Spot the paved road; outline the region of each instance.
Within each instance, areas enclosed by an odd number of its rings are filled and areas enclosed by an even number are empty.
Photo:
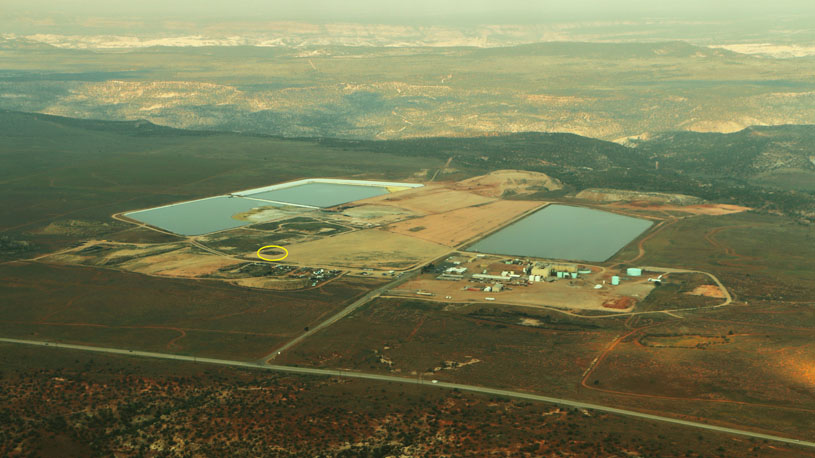
[[[267,363],[273,360],[283,352],[296,345],[303,340],[322,329],[333,324],[351,313],[355,310],[378,297],[386,291],[400,285],[416,276],[420,271],[422,267],[418,267],[410,271],[405,272],[397,279],[369,292],[334,315],[278,348],[271,353],[263,357],[260,361]]]
[[[548,403],[574,408],[584,409],[673,424],[712,431],[815,448],[815,442],[771,435],[662,416],[594,404],[527,393],[462,384],[442,382],[434,383],[419,379],[358,372],[264,364],[260,362],[247,362],[131,350],[18,339],[0,338],[0,342],[76,350],[110,354],[220,365],[242,368],[318,376],[335,376],[416,385],[424,385],[437,388],[457,390]]]

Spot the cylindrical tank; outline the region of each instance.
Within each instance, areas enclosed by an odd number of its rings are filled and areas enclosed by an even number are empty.
[[[634,277],[638,277],[642,275],[642,269],[638,268],[628,268],[627,271],[627,275],[630,276]]]
[[[620,281],[620,277],[618,276],[612,276],[611,280],[611,284],[614,285],[619,285]]]
[[[534,281],[536,282],[540,282],[541,280],[541,276],[539,275],[535,275],[534,277]]]

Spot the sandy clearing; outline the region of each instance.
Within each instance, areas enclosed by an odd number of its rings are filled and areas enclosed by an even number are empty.
[[[725,298],[724,294],[718,286],[714,285],[700,285],[693,290],[685,294],[703,296],[715,298]]]
[[[727,204],[706,204],[704,205],[697,205],[686,207],[685,208],[697,214],[701,214],[714,216],[745,212],[753,209],[749,207]]]
[[[138,259],[121,264],[121,268],[137,272],[156,275],[191,278],[213,273],[221,268],[239,263],[238,261],[214,255],[195,253],[192,248],[182,248],[182,249],[158,255]]]
[[[525,195],[534,193],[544,189],[549,190],[560,190],[563,186],[560,181],[543,173],[517,170],[498,170],[482,176],[478,176],[455,183],[452,188],[490,197],[500,197],[509,192],[518,195]]]
[[[407,236],[378,229],[370,229],[342,234],[333,237],[286,246],[289,256],[286,261],[296,264],[312,266],[370,268],[399,270],[408,268],[421,261],[431,260],[450,251],[448,247]]]
[[[326,213],[319,215],[324,219],[341,224],[364,225],[378,226],[400,221],[405,219],[424,215],[424,213],[419,213],[394,206],[388,205],[368,205],[367,204],[343,209],[341,213]]]
[[[499,227],[507,221],[525,212],[540,206],[542,202],[526,201],[496,201],[482,206],[463,208],[444,213],[436,214],[408,220],[393,224],[388,227],[390,231],[448,246],[456,246],[479,235]]]
[[[621,296],[623,297],[612,298],[604,302],[603,305],[604,307],[617,310],[626,310],[633,309],[634,305],[636,305],[636,299],[631,297],[625,296]]]
[[[309,280],[306,278],[299,279],[295,278],[278,278],[256,277],[252,277],[250,278],[242,278],[230,280],[229,282],[239,286],[277,290],[291,290],[303,288],[309,286]]]
[[[311,216],[307,213],[314,213],[318,210],[292,206],[266,206],[233,215],[233,219],[255,223],[262,222],[267,222],[299,216]]]
[[[447,302],[484,302],[486,297],[493,297],[497,303],[534,307],[542,307],[547,306],[568,309],[615,311],[632,311],[633,302],[628,309],[611,309],[604,307],[604,303],[626,296],[642,299],[646,297],[654,287],[646,282],[632,283],[611,288],[593,289],[594,282],[578,280],[560,280],[550,283],[535,283],[528,286],[510,286],[511,290],[506,290],[499,292],[469,291],[461,289],[468,285],[482,288],[488,284],[465,281],[445,281],[425,277],[409,281],[388,293],[389,294]],[[417,291],[429,292],[435,296],[425,296],[416,294]]]
[[[698,197],[683,194],[648,191],[636,191],[623,189],[603,188],[589,188],[578,192],[575,196],[577,199],[609,203],[614,202],[629,203],[632,205],[676,205],[683,206],[705,204],[705,200]]]
[[[645,201],[635,201],[628,203],[617,203],[609,204],[608,207],[635,210],[660,211],[670,211],[681,212],[699,215],[718,216],[743,212],[751,210],[753,208],[728,204],[705,204],[681,206],[679,205],[661,204]]]

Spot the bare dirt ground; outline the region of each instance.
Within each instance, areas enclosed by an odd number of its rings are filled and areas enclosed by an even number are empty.
[[[635,210],[661,211],[665,212],[669,211],[687,213],[695,215],[700,215],[717,216],[743,212],[751,210],[753,208],[727,204],[708,204],[688,205],[684,206],[680,205],[662,204],[645,201],[633,201],[631,202],[622,202],[609,204],[608,207],[613,208]]]
[[[229,282],[236,285],[241,286],[256,288],[278,290],[291,290],[303,288],[310,285],[308,279],[290,278],[278,278],[256,277],[251,277],[249,278],[242,278],[230,280]]]
[[[605,308],[621,310],[628,310],[633,309],[637,302],[636,298],[631,297],[627,296],[612,298],[604,302],[603,305]]]
[[[671,204],[683,206],[690,205],[696,205],[706,203],[703,199],[689,195],[672,193],[635,191],[619,189],[599,188],[589,188],[579,192],[574,196],[578,199],[600,202],[647,202],[653,204]]]
[[[480,206],[463,208],[447,212],[404,221],[390,225],[387,230],[398,233],[449,246],[456,246],[479,235],[499,227],[506,222],[525,212],[540,206],[542,202],[528,201],[497,201]]]
[[[180,243],[168,244],[128,244],[94,240],[86,243],[74,250],[49,256],[48,261],[70,264],[90,265],[125,270],[152,275],[185,278],[193,278],[211,274],[224,267],[238,263],[238,260],[202,252],[193,248]],[[95,246],[104,247],[104,251],[86,253],[82,251]]]
[[[487,297],[494,298],[497,303],[534,307],[547,306],[559,308],[612,311],[606,304],[615,303],[624,303],[628,307],[622,308],[613,307],[613,311],[626,312],[633,310],[636,301],[645,298],[654,286],[646,281],[628,282],[615,287],[607,286],[598,290],[593,288],[595,282],[588,279],[560,280],[549,283],[534,283],[527,286],[512,286],[500,292],[466,291],[467,286],[481,289],[488,284],[466,281],[455,281],[437,280],[431,277],[424,277],[407,282],[388,293],[392,295],[414,297],[426,300],[437,300],[445,302],[484,302]],[[417,291],[434,294],[433,296],[419,295]],[[620,301],[621,298],[631,298],[625,301]]]
[[[374,225],[376,226],[388,224],[410,218],[424,215],[425,214],[389,205],[385,205],[365,204],[348,208],[344,208],[341,212],[333,213],[324,213],[319,215],[325,219],[342,224],[363,225]]]
[[[701,285],[688,292],[687,294],[717,298],[725,298],[724,294],[718,286],[714,285]]]
[[[497,199],[482,196],[468,192],[451,190],[446,185],[438,184],[430,184],[421,188],[417,188],[393,194],[388,194],[359,201],[366,204],[391,205],[423,214],[431,214],[451,211],[461,208],[492,202]]]
[[[563,187],[559,180],[542,173],[516,170],[498,170],[482,176],[478,176],[455,183],[451,188],[457,190],[466,191],[489,197],[501,197],[509,194],[516,195],[526,195],[545,190],[559,190]]]
[[[291,245],[286,247],[289,252],[286,262],[303,265],[330,267],[365,267],[398,270],[406,269],[421,261],[431,260],[451,250],[447,247],[415,238],[378,229],[370,229],[360,231],[345,233],[333,237]]]
[[[136,272],[156,275],[191,278],[211,274],[224,267],[239,263],[235,260],[211,254],[200,253],[191,248],[181,248],[183,249],[126,262],[121,264],[122,268]]]
[[[235,214],[233,218],[240,221],[261,222],[268,222],[296,216],[305,216],[309,213],[315,213],[317,210],[302,207],[290,206],[267,206],[250,210],[246,212]]]

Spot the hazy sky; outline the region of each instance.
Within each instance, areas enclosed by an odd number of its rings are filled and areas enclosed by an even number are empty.
[[[83,17],[181,19],[252,18],[266,20],[343,21],[395,23],[418,21],[437,21],[454,23],[458,21],[513,22],[639,18],[653,16],[703,20],[730,16],[801,15],[815,14],[815,1],[807,0],[740,1],[736,0],[684,0],[678,1],[656,0],[300,0],[41,0],[0,0],[0,16],[3,12],[32,17]]]
[[[290,45],[361,45],[380,46],[412,44],[440,46],[498,46],[549,41],[662,41],[681,40],[700,45],[763,43],[815,47],[815,0],[406,0],[0,0],[0,37],[18,35],[56,46],[114,48],[131,45],[137,39],[145,46],[196,45],[154,41],[183,37],[196,37],[197,44],[224,45],[224,39],[230,43],[254,45],[281,40]]]

